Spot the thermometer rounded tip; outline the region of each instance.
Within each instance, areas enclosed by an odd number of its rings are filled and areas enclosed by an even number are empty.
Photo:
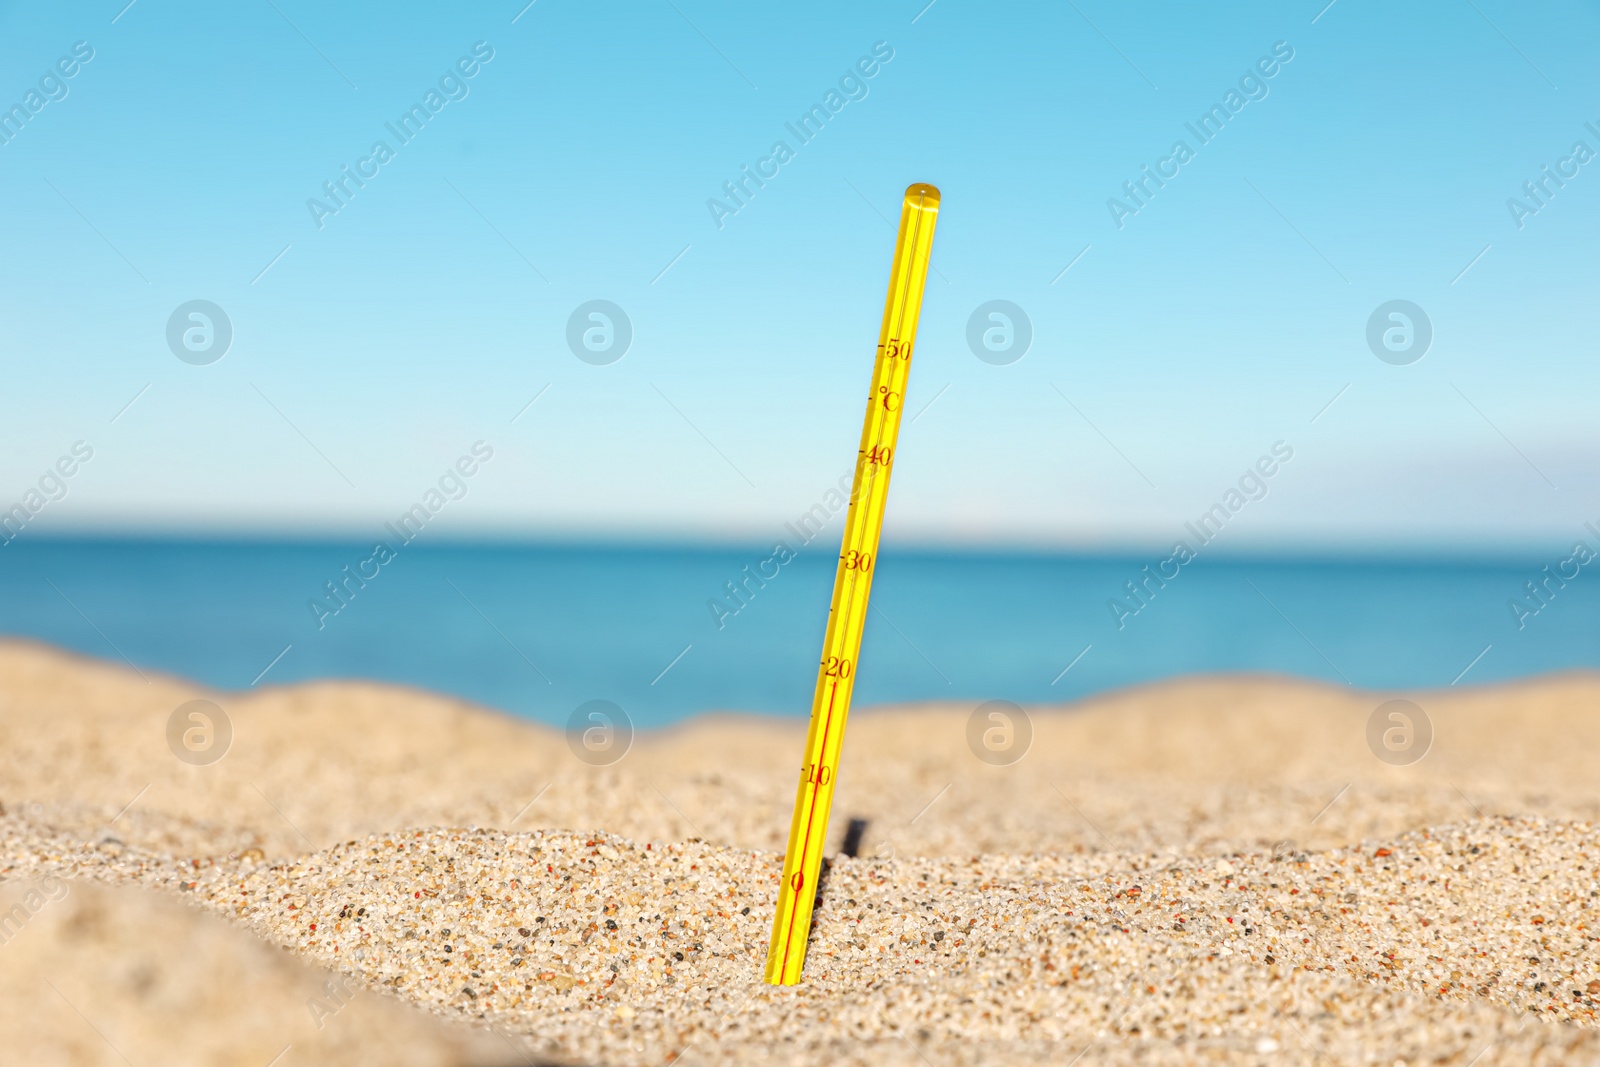
[[[925,210],[938,211],[940,195],[938,188],[933,185],[925,183],[917,183],[909,186],[905,194],[905,202],[909,206]]]

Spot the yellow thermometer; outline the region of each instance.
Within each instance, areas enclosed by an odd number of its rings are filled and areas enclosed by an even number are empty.
[[[887,297],[839,559],[765,972],[768,984],[789,985],[799,982],[810,932],[840,754],[865,619],[940,198],[933,185],[914,184],[905,192]]]

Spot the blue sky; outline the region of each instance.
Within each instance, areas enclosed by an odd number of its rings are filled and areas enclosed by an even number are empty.
[[[1099,547],[1167,543],[1281,440],[1294,452],[1226,536],[1239,547],[1445,547],[1568,543],[1600,516],[1594,317],[1600,162],[1584,164],[1519,227],[1506,203],[1584,142],[1600,153],[1594,5],[1550,3],[1535,13],[1499,0],[1388,6],[1355,0],[1192,9],[1099,2],[985,5],[948,0],[772,8],[679,0],[600,5],[544,0],[433,10],[275,0],[226,5],[116,0],[88,5],[0,5],[0,108],[49,97],[0,148],[3,391],[0,395],[0,505],[15,503],[80,439],[94,448],[35,529],[366,534],[413,505],[479,440],[494,451],[440,521],[454,535],[766,538],[820,499],[853,458],[902,188],[917,180],[939,185],[944,198],[887,529],[905,540]],[[1434,336],[1419,362],[1391,366],[1367,347],[1368,316],[1395,298],[1421,306]],[[225,357],[203,366],[178,359],[165,338],[174,309],[196,299],[222,307],[234,334]],[[595,298],[625,309],[634,337],[623,359],[595,366],[568,349],[568,317]],[[968,317],[991,299],[1022,307],[1034,337],[1020,361],[994,366],[968,349]],[[786,129],[876,48],[892,52],[809,144]],[[720,228],[707,202],[782,139],[794,156]],[[307,203],[380,140],[393,155],[320,229]],[[1194,155],[1119,228],[1107,203],[1182,140]],[[1250,98],[1206,144],[1186,128],[1254,72]],[[386,129],[444,78],[443,105],[408,143]],[[94,50],[69,79],[50,76],[80,41]]]

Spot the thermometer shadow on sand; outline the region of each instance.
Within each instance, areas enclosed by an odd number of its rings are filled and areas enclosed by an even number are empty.
[[[833,592],[765,972],[766,983],[791,986],[800,980],[817,894],[836,775],[866,615],[897,438],[940,199],[939,191],[929,184],[915,184],[906,189],[882,323]]]

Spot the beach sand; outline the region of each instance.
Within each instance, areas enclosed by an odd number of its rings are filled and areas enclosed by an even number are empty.
[[[1180,679],[1055,708],[1028,708],[1032,745],[1010,766],[987,765],[968,747],[969,705],[861,710],[851,719],[832,818],[836,848],[851,817],[867,821],[858,857],[830,860],[803,985],[773,990],[760,979],[805,724],[725,713],[639,738],[616,765],[593,768],[573,756],[564,735],[442,697],[379,685],[322,683],[231,694],[15,641],[0,649],[0,904],[22,901],[23,922],[0,926],[0,1040],[25,1063],[268,1063],[367,1063],[1072,1063],[1547,1063],[1599,1061],[1600,954],[1590,930],[1600,846],[1588,754],[1600,748],[1600,677],[1577,673],[1511,685],[1406,694],[1432,721],[1433,745],[1419,763],[1390,766],[1368,748],[1368,718],[1390,695],[1257,676]],[[168,716],[192,698],[215,700],[232,722],[232,748],[211,766],[183,764],[167,746]]]

